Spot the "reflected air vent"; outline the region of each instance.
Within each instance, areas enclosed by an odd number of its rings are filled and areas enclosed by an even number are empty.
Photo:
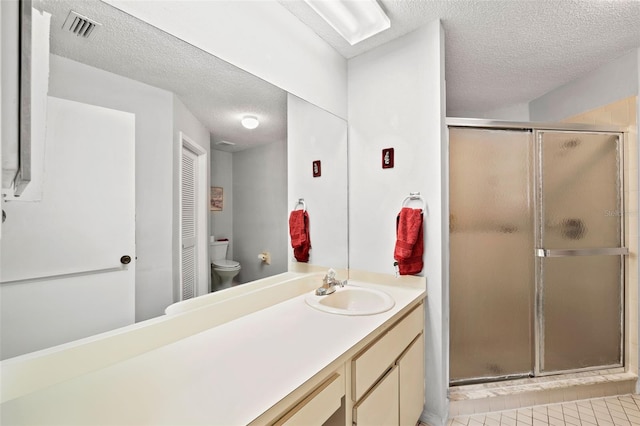
[[[63,25],[63,29],[68,31],[79,37],[90,39],[94,36],[97,30],[101,25],[101,24],[88,18],[71,10]]]

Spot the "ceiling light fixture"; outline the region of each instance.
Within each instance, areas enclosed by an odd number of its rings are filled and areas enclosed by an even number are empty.
[[[242,126],[246,128],[251,130],[257,128],[259,125],[259,121],[257,117],[252,115],[245,115],[241,120],[241,122]]]
[[[339,33],[343,37],[352,45],[353,45],[380,32],[390,28],[391,24],[389,19],[376,0],[305,0],[306,3]]]
[[[217,145],[226,146],[235,146],[236,144],[236,143],[224,140],[221,140],[214,143]]]

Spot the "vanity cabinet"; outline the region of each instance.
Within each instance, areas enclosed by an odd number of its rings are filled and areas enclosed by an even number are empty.
[[[331,372],[290,395],[291,404],[281,400],[282,405],[272,408],[272,413],[267,412],[250,426],[269,425],[366,426],[370,425],[399,426],[415,426],[422,412],[424,403],[424,303],[418,303],[414,308],[383,330],[372,340],[354,349],[353,353],[337,363]]]
[[[353,423],[358,426],[375,425],[415,425],[422,411],[424,400],[424,368],[423,305],[421,304],[351,360],[352,383],[351,395],[353,403]]]
[[[396,302],[392,310],[375,315],[355,317],[321,313],[305,304],[304,297],[318,282],[313,275],[303,275],[280,283],[266,282],[237,297],[233,296],[175,315],[167,315],[140,326],[103,334],[100,338],[75,342],[60,350],[44,351],[34,356],[17,358],[2,364],[0,410],[3,424],[135,424],[150,417],[145,404],[130,404],[144,394],[146,400],[163,401],[162,408],[153,413],[151,423],[174,424],[243,424],[251,426],[293,425],[316,426],[416,425],[424,405],[424,278],[416,277],[405,286],[389,286],[385,289]],[[228,351],[217,352],[215,364],[211,364],[211,351],[221,347],[233,347]],[[251,377],[253,385],[248,389],[239,377]],[[183,395],[209,395],[206,399],[185,399]],[[173,377],[184,378],[167,388],[167,380]],[[238,339],[237,335],[248,335],[252,338]],[[78,410],[89,405],[92,410]],[[221,308],[226,314],[220,319]],[[181,362],[186,356],[190,363]],[[241,300],[245,306],[238,310]]]

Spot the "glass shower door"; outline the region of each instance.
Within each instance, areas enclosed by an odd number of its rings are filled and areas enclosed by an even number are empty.
[[[538,131],[536,136],[538,156],[538,198],[536,266],[537,278],[537,333],[538,347],[536,373],[541,375],[595,368],[622,365],[622,337],[624,264],[623,215],[621,167],[621,140],[617,134],[550,131]]]
[[[534,258],[531,251],[534,246],[533,197],[531,181],[534,174],[532,131],[492,130],[468,128],[449,128],[450,152],[450,381],[454,384],[530,375],[533,370],[533,356]]]

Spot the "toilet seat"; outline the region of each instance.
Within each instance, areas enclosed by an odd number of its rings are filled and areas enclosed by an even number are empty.
[[[240,266],[239,262],[231,260],[222,259],[220,260],[214,260],[213,263],[214,268],[224,270],[224,269],[231,270],[239,268]]]

